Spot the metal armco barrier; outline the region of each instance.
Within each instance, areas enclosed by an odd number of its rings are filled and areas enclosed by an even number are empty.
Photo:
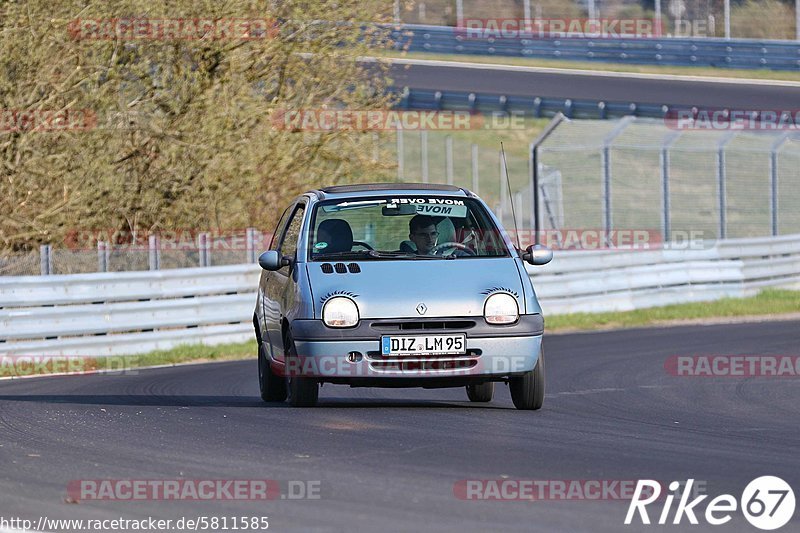
[[[577,100],[566,98],[547,98],[475,93],[463,91],[442,91],[423,89],[404,88],[397,91],[400,97],[397,107],[401,109],[450,110],[478,111],[484,113],[513,113],[533,117],[551,117],[560,112],[568,118],[591,119],[610,119],[628,116],[636,116],[652,118],[664,118],[670,112],[670,106],[629,102],[590,100]]]
[[[530,35],[511,38],[476,38],[467,35],[466,30],[441,26],[405,25],[391,32],[397,49],[406,49],[412,52],[425,52],[449,54],[510,56],[577,61],[590,61],[661,65],[696,66],[750,69],[796,70],[800,67],[800,42],[782,41],[706,38],[695,39],[679,38],[547,38]]]
[[[140,353],[185,344],[214,344],[252,340],[252,315],[260,268],[253,264],[230,266],[153,271],[0,278],[0,355],[112,355]],[[750,295],[765,287],[800,288],[800,234],[774,238],[728,240],[700,250],[609,251],[557,251],[553,263],[529,270],[546,314],[626,310],[670,304]]]

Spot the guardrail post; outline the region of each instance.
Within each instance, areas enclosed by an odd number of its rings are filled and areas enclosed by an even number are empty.
[[[149,266],[149,270],[153,271],[156,270],[160,270],[160,238],[156,235],[149,235],[148,240],[148,250]]]
[[[427,130],[422,129],[420,133],[421,153],[420,157],[421,159],[421,163],[422,183],[429,183],[428,162],[428,134]]]
[[[662,185],[662,238],[664,243],[670,242],[671,237],[670,190],[669,176],[670,164],[670,157],[669,150],[680,137],[683,132],[679,131],[671,134],[662,147],[660,154],[660,162]]]
[[[781,136],[772,144],[770,154],[770,179],[771,199],[770,203],[771,207],[771,218],[772,236],[779,236],[779,205],[778,188],[779,184],[778,179],[778,154],[780,150],[789,138],[789,133],[787,132]]]
[[[737,134],[734,132],[730,132],[722,138],[718,144],[717,161],[718,195],[719,221],[719,239],[725,239],[727,235],[727,215],[726,188],[726,168],[725,147]]]
[[[199,263],[199,267],[206,267],[210,266],[209,234],[204,232],[199,234],[198,237]]]
[[[454,181],[453,162],[453,139],[451,135],[447,135],[445,139],[446,172],[447,185],[453,185]]]
[[[249,226],[246,230],[246,259],[248,263],[256,263],[256,254],[255,237],[256,229]]]
[[[52,256],[51,254],[52,250],[51,245],[47,244],[43,245],[40,245],[40,271],[41,275],[52,275]]]
[[[472,181],[472,190],[475,194],[479,194],[479,171],[478,148],[478,144],[471,144],[471,159]]]
[[[97,244],[98,270],[98,272],[108,272],[109,264],[109,244],[103,241],[98,241]]]

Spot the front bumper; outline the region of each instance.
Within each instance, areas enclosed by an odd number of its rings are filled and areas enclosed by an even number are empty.
[[[320,320],[294,320],[291,329],[298,357],[288,360],[278,371],[285,375],[311,377],[328,382],[356,385],[380,384],[386,386],[420,385],[445,386],[482,381],[498,380],[535,369],[540,351],[544,326],[542,315],[522,315],[516,324],[504,326],[489,325],[481,318],[447,318],[362,320],[357,327],[346,329],[327,328]],[[382,356],[380,349],[381,335],[423,335],[466,333],[466,355],[398,356]]]

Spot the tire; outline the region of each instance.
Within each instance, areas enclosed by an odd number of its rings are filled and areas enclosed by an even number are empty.
[[[316,405],[318,401],[319,391],[319,385],[317,381],[311,378],[302,377],[287,375],[287,379],[286,377],[290,405],[294,407],[312,407]],[[284,343],[287,364],[290,358],[297,358],[297,351],[290,333],[287,333]],[[286,365],[290,367],[299,368],[302,365]]]
[[[260,391],[260,395],[263,401],[268,402],[282,402],[286,400],[287,396],[286,380],[283,378],[274,374],[271,368],[264,350],[263,345],[259,342],[258,355],[259,381]]]
[[[512,400],[516,408],[520,410],[539,410],[543,404],[545,393],[545,363],[544,352],[542,348],[535,369],[527,372],[521,376],[512,377],[509,381],[509,387]]]
[[[495,382],[485,382],[466,386],[467,396],[471,402],[478,402],[482,403],[491,402],[494,391]]]

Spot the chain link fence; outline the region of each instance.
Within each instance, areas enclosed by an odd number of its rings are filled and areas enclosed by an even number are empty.
[[[394,0],[394,19],[401,23],[446,26],[456,26],[462,21],[472,19],[536,19],[540,20],[555,19],[569,20],[584,19],[649,19],[659,23],[665,37],[699,38],[710,37],[760,39],[799,40],[797,1],[763,0],[745,2],[718,0],[658,0],[651,2],[632,0]]]
[[[561,124],[539,149],[541,229],[606,229],[643,229],[658,232],[666,242],[691,234],[701,235],[704,240],[772,236],[800,233],[800,133],[789,131],[758,131],[675,129],[662,120],[629,117],[619,120],[574,120]],[[398,132],[398,178],[403,181],[450,183],[474,189],[497,213],[506,227],[512,227],[510,200],[514,201],[518,227],[533,228],[530,161],[528,153],[506,151],[511,189],[509,197],[499,151],[440,132]]]
[[[41,245],[39,250],[17,253],[8,252],[0,254],[0,276],[75,274],[98,272],[112,272],[139,271],[255,263],[259,254],[268,248],[271,238],[271,233],[262,232],[254,228],[248,228],[239,232],[227,232],[223,235],[189,230],[185,232],[173,232],[163,235],[153,234],[137,244],[113,244],[102,241],[93,241],[97,248],[73,247],[66,245]]]

